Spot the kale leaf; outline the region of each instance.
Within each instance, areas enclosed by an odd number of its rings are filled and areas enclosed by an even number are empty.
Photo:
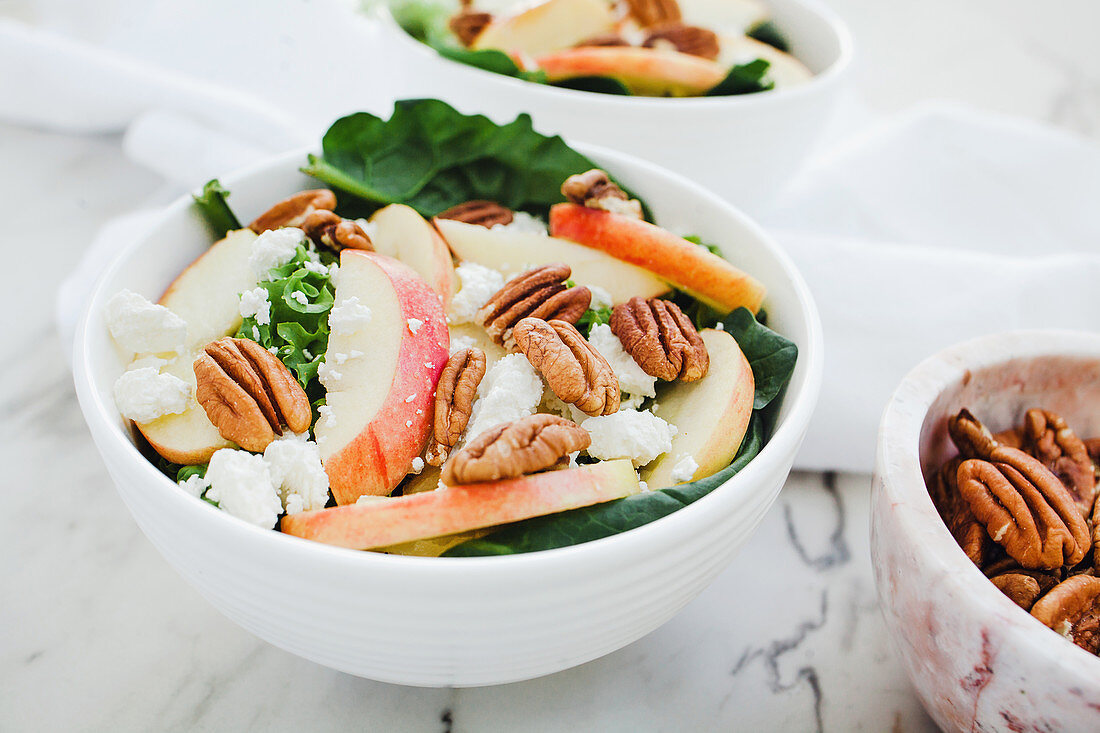
[[[196,207],[206,223],[214,241],[224,238],[227,232],[241,228],[241,224],[226,202],[229,192],[223,188],[218,179],[212,179],[205,184],[200,194],[192,194]]]

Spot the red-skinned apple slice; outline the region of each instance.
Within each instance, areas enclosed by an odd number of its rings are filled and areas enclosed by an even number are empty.
[[[728,72],[723,66],[703,58],[670,50],[628,46],[590,46],[568,49],[538,57],[535,64],[545,73],[550,82],[567,80],[571,78],[593,76],[614,78],[628,87],[634,94],[650,96],[698,96],[720,83]]]
[[[762,304],[766,291],[763,285],[751,276],[703,248],[653,224],[626,216],[568,203],[552,206],[550,214],[550,230],[552,235],[601,250],[615,257],[646,269],[675,286],[724,313],[743,306],[756,313]]]
[[[454,293],[456,277],[449,249],[434,227],[412,208],[404,205],[394,204],[377,211],[369,220],[376,226],[371,238],[376,251],[399,260],[410,266],[441,296],[445,310]]]
[[[498,49],[507,53],[534,56],[573,46],[586,39],[612,30],[614,19],[610,4],[601,0],[548,0],[514,15],[495,15],[489,25],[474,39],[472,47],[476,50],[485,49]]]
[[[255,234],[249,228],[230,232],[201,255],[172,282],[158,302],[187,322],[187,339],[184,351],[171,363],[162,367],[161,372],[174,375],[188,384],[194,390],[196,381],[192,365],[200,349],[211,341],[236,332],[240,324],[239,293],[256,287],[257,281],[248,263]],[[216,450],[234,445],[222,438],[198,403],[192,400],[184,413],[167,415],[137,426],[157,453],[170,461],[185,465],[207,462]]]
[[[463,261],[470,261],[498,270],[508,279],[535,266],[561,262],[568,264],[572,271],[571,278],[580,285],[598,286],[608,291],[614,303],[625,302],[634,296],[653,297],[668,292],[669,286],[646,269],[629,264],[598,250],[569,241],[536,233],[515,231],[508,229],[492,229],[453,220],[436,219],[435,224],[456,256]]]
[[[356,549],[371,549],[478,529],[595,504],[631,495],[641,490],[630,460],[614,460],[568,469],[541,473],[500,481],[449,487],[445,489],[289,515],[282,520],[281,529],[286,533],[329,544]]]
[[[734,338],[724,331],[706,329],[700,333],[711,357],[708,374],[696,382],[673,382],[659,389],[654,413],[678,428],[670,450],[660,456],[643,470],[642,477],[654,491],[677,483],[672,477],[676,464],[685,456],[691,457],[698,466],[691,479],[704,478],[724,468],[733,460],[745,435],[753,407],[755,387],[751,368]]]
[[[352,298],[370,310],[369,321],[332,329],[325,362],[340,375],[326,378],[328,415],[319,420],[314,430],[334,497],[339,504],[352,504],[361,494],[388,496],[407,473],[412,460],[422,452],[431,427],[435,384],[447,360],[449,336],[439,297],[412,268],[388,256],[348,249],[341,253],[334,312]]]

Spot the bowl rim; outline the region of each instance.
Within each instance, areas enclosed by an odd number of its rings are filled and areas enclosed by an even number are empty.
[[[1015,360],[1054,357],[1100,358],[1100,333],[1057,329],[1029,329],[990,334],[955,344],[923,360],[903,378],[884,410],[879,432],[874,487],[889,495],[889,510],[895,512],[894,523],[907,535],[906,542],[949,583],[958,591],[955,596],[968,598],[973,605],[988,605],[1016,638],[1034,654],[1058,656],[1060,664],[1072,664],[1098,679],[1100,659],[1048,628],[998,590],[964,552],[949,531],[931,500],[921,469],[920,436],[931,407],[944,391],[973,373]],[[872,547],[872,560],[876,566],[881,562]],[[1066,659],[1062,654],[1068,648],[1073,650]],[[926,540],[933,537],[939,540],[933,545]]]
[[[850,30],[839,14],[817,0],[788,0],[814,14],[831,33],[838,48],[837,57],[822,71],[813,75],[809,82],[788,88],[775,89],[747,94],[706,97],[656,97],[633,95],[627,96],[571,89],[531,82],[482,69],[443,57],[432,48],[409,35],[396,21],[385,2],[377,3],[372,10],[384,33],[410,52],[436,61],[459,72],[466,72],[489,83],[503,84],[502,92],[541,94],[547,96],[551,102],[566,103],[575,99],[581,104],[603,104],[621,107],[645,107],[645,111],[680,109],[695,111],[706,109],[770,104],[816,92],[818,88],[832,84],[846,73],[851,66],[854,56],[854,41]]]
[[[806,328],[806,344],[800,345],[799,358],[804,361],[805,378],[800,392],[787,391],[788,413],[777,425],[763,450],[734,476],[698,501],[640,527],[603,538],[566,547],[509,555],[469,557],[418,557],[375,553],[328,545],[249,524],[187,494],[153,465],[127,436],[113,404],[105,405],[95,386],[87,343],[98,305],[105,302],[107,285],[133,254],[145,244],[158,228],[188,214],[192,205],[191,193],[185,194],[163,210],[143,236],[138,237],[115,253],[96,281],[79,320],[73,349],[74,380],[81,409],[101,453],[123,454],[148,484],[163,492],[172,512],[205,512],[218,527],[274,557],[297,557],[298,561],[334,562],[350,568],[371,567],[372,571],[417,572],[427,577],[445,577],[456,567],[473,576],[515,568],[526,572],[611,561],[617,557],[636,558],[644,556],[646,548],[669,546],[669,539],[687,539],[696,520],[759,482],[758,478],[780,469],[786,457],[794,457],[816,404],[822,379],[822,328],[811,292],[789,256],[757,223],[730,203],[688,179],[635,156],[588,144],[571,143],[577,150],[611,169],[625,163],[670,185],[690,188],[707,210],[718,210],[738,220],[755,238],[754,246],[765,248],[787,276]],[[260,161],[221,178],[228,190],[262,176],[268,170],[298,167],[316,147],[308,146]]]

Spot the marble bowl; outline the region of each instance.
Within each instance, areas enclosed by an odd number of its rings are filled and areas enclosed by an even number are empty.
[[[170,206],[148,236],[123,250],[100,277],[80,324],[74,348],[74,373],[79,400],[93,438],[122,497],[139,525],[169,563],[230,619],[278,647],[333,668],[377,680],[424,686],[481,685],[521,680],[565,669],[611,652],[655,629],[698,594],[732,558],[774,501],[790,469],[816,403],[822,374],[820,323],[810,293],[787,255],[751,220],[702,187],[640,160],[597,148],[577,146],[649,202],[657,221],[676,230],[697,232],[706,241],[720,243],[725,254],[768,286],[768,324],[797,343],[800,355],[770,442],[742,472],[701,500],[642,528],[582,545],[523,555],[479,558],[419,558],[359,552],[316,543],[247,524],[181,491],[138,451],[112,400],[112,384],[124,368],[101,317],[106,299],[124,287],[155,297],[210,241],[188,196]],[[300,150],[222,180],[232,194],[231,204],[246,222],[284,196],[318,184],[298,171],[307,153]]]
[[[945,350],[916,367],[901,383],[884,413],[880,431],[872,497],[871,549],[881,607],[906,669],[924,706],[942,729],[953,731],[1100,731],[1100,660],[1047,628],[1003,595],[964,554],[938,515],[927,491],[926,481],[955,451],[946,432],[947,417],[966,406],[995,432],[1020,423],[1025,410],[1039,405],[1060,413],[1081,435],[1100,435],[1100,334],[1045,331],[1009,333],[980,338]]]
[[[403,95],[441,98],[463,111],[483,113],[499,122],[510,120],[520,113],[531,113],[539,130],[637,155],[693,179],[751,213],[763,212],[813,150],[840,95],[853,54],[850,32],[839,17],[817,0],[767,0],[777,24],[791,40],[792,52],[816,74],[812,80],[798,87],[737,96],[693,98],[628,97],[571,90],[519,80],[445,59],[401,29],[381,4],[375,10],[381,26],[382,58],[392,59],[392,69]]]

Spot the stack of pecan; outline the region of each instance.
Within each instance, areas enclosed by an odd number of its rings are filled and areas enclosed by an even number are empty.
[[[949,420],[948,430],[960,454],[946,463],[933,478],[930,493],[939,513],[966,554],[1003,593],[1042,622],[1089,652],[1100,655],[1100,503],[1096,499],[1100,440],[1082,441],[1057,414],[1039,408],[1027,411],[1023,425],[994,435],[965,408]]]

